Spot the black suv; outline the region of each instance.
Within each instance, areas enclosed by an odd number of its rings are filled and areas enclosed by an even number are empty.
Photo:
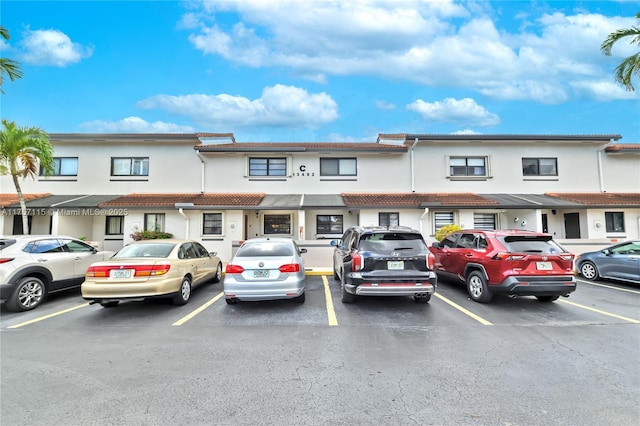
[[[434,270],[434,256],[430,252],[420,232],[414,229],[403,227],[356,227],[347,228],[341,240],[331,242],[335,247],[333,258],[334,279],[341,281],[341,299],[343,303],[354,303],[356,296],[413,296],[416,302],[427,303],[436,289],[437,279]]]

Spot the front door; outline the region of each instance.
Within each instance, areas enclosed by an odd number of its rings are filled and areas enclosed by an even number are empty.
[[[565,234],[566,232],[565,238],[570,239],[577,239],[581,238],[580,229],[579,213],[565,213],[564,216]]]

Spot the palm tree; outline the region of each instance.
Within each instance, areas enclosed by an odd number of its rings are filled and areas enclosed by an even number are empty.
[[[10,59],[4,58],[0,58],[0,93],[5,93],[1,88],[4,79],[4,75],[8,75],[11,81],[13,81],[18,78],[21,78],[23,75],[22,71],[18,62]],[[10,36],[8,30],[4,27],[0,25],[0,36],[5,40],[9,40]]]
[[[19,127],[3,118],[2,122],[3,128],[0,133],[0,175],[11,175],[14,183],[21,208],[23,227],[23,234],[28,234],[28,219],[26,205],[19,181],[19,177],[25,178],[38,176],[39,166],[47,176],[53,172],[53,148],[46,133],[38,127]]]
[[[629,91],[635,90],[631,80],[633,74],[640,77],[640,52],[625,58],[615,69],[615,80]],[[600,49],[605,56],[610,56],[613,45],[620,40],[627,37],[631,37],[630,43],[640,46],[640,27],[633,27],[626,29],[620,29],[610,34],[601,45]],[[640,12],[635,16],[640,20]]]

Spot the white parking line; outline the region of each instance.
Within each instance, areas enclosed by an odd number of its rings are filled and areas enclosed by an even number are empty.
[[[587,306],[579,304],[565,300],[560,299],[558,302],[571,305],[576,307],[594,312],[604,315],[612,317],[626,321],[636,324],[640,324],[640,320],[638,320],[622,316],[597,309]]]
[[[616,290],[629,292],[631,293],[640,294],[640,291],[638,290],[629,289],[617,287],[614,286],[597,283],[583,280],[582,279],[578,279],[578,281],[582,284],[587,284],[595,286],[608,288]]]

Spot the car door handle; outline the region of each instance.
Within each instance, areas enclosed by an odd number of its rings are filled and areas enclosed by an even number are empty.
[[[75,257],[74,260],[79,260],[82,258],[78,256],[79,257]]]
[[[464,255],[466,256],[464,257],[469,257],[467,258],[473,257],[473,254],[468,253]]]
[[[45,262],[49,259],[43,258],[41,258],[36,260],[39,262]]]

